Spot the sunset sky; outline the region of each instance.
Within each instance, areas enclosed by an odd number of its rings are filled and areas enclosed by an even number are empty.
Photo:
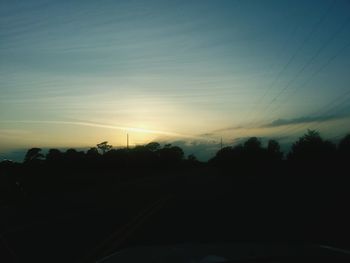
[[[89,147],[106,140],[115,146],[124,146],[127,132],[132,145],[155,141],[180,143],[187,151],[205,155],[200,149],[200,145],[205,145],[207,149],[216,150],[221,137],[226,145],[238,139],[253,136],[275,138],[287,144],[309,128],[319,130],[323,136],[334,140],[350,131],[350,0],[288,1],[284,0],[174,1],[104,1],[30,1],[0,0],[0,157],[5,157],[18,150],[36,146],[44,148],[53,147]]]

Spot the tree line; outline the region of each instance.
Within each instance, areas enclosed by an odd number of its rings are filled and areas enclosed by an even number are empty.
[[[269,162],[287,160],[285,161],[294,162],[305,163],[343,161],[350,160],[350,134],[347,135],[336,144],[328,140],[323,139],[317,131],[309,130],[302,136],[292,144],[290,151],[285,156],[281,149],[280,144],[275,140],[269,140],[266,147],[262,147],[261,141],[255,137],[251,137],[243,143],[235,146],[229,146],[219,150],[210,162],[220,165],[232,164],[232,160],[238,163],[265,162]]]
[[[94,185],[98,183],[107,184],[155,174],[162,176],[171,173],[185,174],[194,172],[198,174],[205,173],[214,174],[218,172],[224,175],[257,176],[262,178],[267,175],[283,177],[302,175],[322,175],[330,176],[347,174],[348,164],[350,160],[350,133],[341,139],[338,144],[322,138],[318,132],[310,130],[292,144],[290,151],[285,155],[281,150],[280,144],[275,140],[269,140],[264,147],[260,139],[252,137],[240,144],[222,148],[210,159],[206,162],[201,162],[192,154],[186,157],[183,150],[179,147],[169,144],[161,145],[160,143],[154,142],[130,148],[123,148],[115,149],[105,141],[86,151],[81,151],[74,149],[63,151],[56,149],[50,149],[45,155],[40,148],[32,148],[28,150],[22,163],[16,163],[9,161],[1,161],[0,166],[0,200],[15,200],[23,198],[28,193],[38,193],[44,191],[62,190],[70,187],[75,190],[87,185]],[[309,180],[310,176],[303,176],[303,181]]]
[[[65,151],[61,151],[58,149],[51,149],[44,155],[41,148],[32,148],[28,150],[24,158],[22,165],[29,167],[47,166],[61,168],[82,168],[82,167],[99,169],[116,167],[120,168],[144,168],[167,167],[171,168],[185,164],[194,165],[198,165],[204,162],[199,162],[195,155],[191,154],[186,158],[184,152],[180,147],[169,144],[162,145],[157,142],[152,142],[145,145],[141,145],[131,148],[123,148],[115,149],[105,141],[91,148],[85,152],[74,149],[69,149]],[[263,162],[265,163],[278,162],[285,160],[292,162],[320,162],[345,161],[350,159],[350,134],[347,135],[336,144],[328,140],[323,139],[317,131],[309,130],[305,134],[292,144],[290,151],[286,155],[282,151],[280,145],[277,140],[269,140],[265,148],[260,140],[256,137],[252,137],[240,144],[232,146],[225,147],[216,152],[215,156],[209,159],[207,164],[218,166],[228,166],[234,163],[239,164]],[[11,165],[10,161],[2,161],[1,166]]]
[[[38,148],[32,148],[28,150],[23,161],[23,165],[29,167],[54,167],[59,169],[64,168],[72,169],[76,168],[101,169],[116,168],[121,169],[125,168],[132,169],[141,168],[170,167],[178,166],[185,161],[185,156],[184,152],[180,147],[169,144],[162,146],[157,142],[152,142],[145,145],[141,145],[130,148],[125,148],[113,149],[112,145],[109,145],[107,141],[104,141],[91,148],[85,152],[74,149],[69,149],[63,152],[57,149],[50,149],[45,156],[42,152],[42,149]],[[194,161],[193,157],[188,159]]]

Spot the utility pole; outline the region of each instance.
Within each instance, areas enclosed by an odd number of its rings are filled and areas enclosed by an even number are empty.
[[[223,145],[222,136],[221,138],[220,147],[222,148],[220,148],[222,151]]]
[[[127,132],[127,149],[129,149],[129,134]]]

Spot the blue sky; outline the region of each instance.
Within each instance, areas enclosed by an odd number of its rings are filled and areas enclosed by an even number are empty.
[[[44,147],[88,147],[106,139],[117,147],[125,144],[125,134],[130,132],[131,144],[142,144],[153,140],[185,142],[189,145],[216,145],[222,136],[226,143],[231,143],[240,138],[251,136],[279,138],[288,141],[303,133],[308,128],[318,129],[325,137],[334,138],[350,131],[350,2],[345,0],[303,1],[252,1],[233,0],[229,1],[0,1],[0,152],[4,157],[7,153],[35,146]]]

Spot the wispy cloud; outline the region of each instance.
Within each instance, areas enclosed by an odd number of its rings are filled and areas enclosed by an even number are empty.
[[[220,132],[224,132],[234,130],[238,130],[246,128],[242,126],[228,126],[230,127],[226,127],[212,131],[212,134]]]
[[[337,114],[339,115],[335,115],[313,116],[305,116],[296,118],[286,119],[283,118],[277,119],[269,123],[264,124],[259,126],[230,126],[215,130],[212,131],[208,133],[202,134],[204,136],[213,136],[217,133],[235,130],[247,129],[266,128],[271,128],[288,125],[295,125],[307,123],[318,122],[324,122],[341,119],[342,119],[349,116],[348,115],[342,114]]]
[[[332,120],[340,119],[344,117],[345,116],[328,115],[324,115],[326,116],[306,116],[297,118],[287,119],[278,119],[271,122],[272,123],[265,124],[259,127],[265,128],[276,127],[288,125],[295,125],[307,123],[316,122],[324,122]]]
[[[313,116],[304,116],[296,118],[289,118],[291,119],[284,118],[280,118],[272,121],[272,122],[261,125],[241,126],[229,126],[218,129],[205,133],[198,135],[204,137],[216,137],[223,133],[233,131],[243,130],[248,131],[255,131],[259,132],[254,136],[258,136],[261,131],[260,129],[263,128],[269,129],[290,125],[295,125],[313,123],[320,123],[348,118],[350,114],[333,114],[335,115]],[[248,137],[239,137],[234,139],[236,143],[242,139],[246,139]]]
[[[104,124],[92,122],[80,121],[67,121],[45,120],[12,120],[14,121],[8,120],[10,121],[0,121],[0,123],[12,123],[35,124],[46,124],[69,125],[73,125],[90,127],[94,127],[107,129],[122,130],[128,132],[138,132],[143,133],[163,135],[175,137],[190,138],[200,138],[197,136],[173,132],[158,130],[148,129],[133,127],[114,125]]]

